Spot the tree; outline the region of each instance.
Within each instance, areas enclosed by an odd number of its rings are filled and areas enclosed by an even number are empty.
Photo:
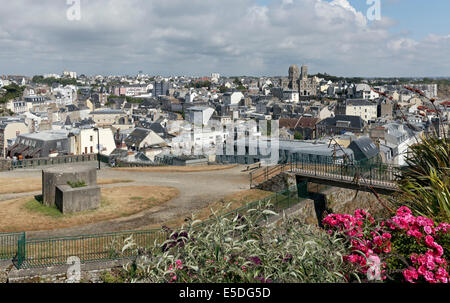
[[[25,88],[13,83],[13,84],[3,87],[4,90],[6,90],[6,92],[3,97],[0,98],[0,103],[5,103],[11,100],[21,97]]]
[[[297,131],[296,131],[294,135],[294,139],[297,140],[304,140],[304,138],[303,134]]]
[[[220,94],[221,93],[225,93],[229,91],[230,90],[226,87],[222,85],[222,86],[219,87]]]

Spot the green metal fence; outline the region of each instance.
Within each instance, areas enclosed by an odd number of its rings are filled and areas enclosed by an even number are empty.
[[[10,260],[14,258],[17,254],[18,248],[18,242],[20,238],[20,237],[25,235],[25,233],[21,232],[23,233],[0,233],[0,260]]]
[[[135,252],[129,249],[122,254],[122,249],[126,238],[131,237],[138,247],[146,249],[158,244],[161,245],[166,241],[169,235],[167,231],[161,230],[149,230],[145,231],[133,231],[92,235],[86,235],[40,239],[25,239],[25,233],[15,234],[10,234],[10,236],[5,236],[6,249],[9,249],[5,255],[6,260],[16,257],[17,262],[16,265],[18,269],[54,266],[66,264],[69,257],[75,256],[79,258],[82,263],[86,263],[98,261],[116,260],[125,257],[133,257]],[[296,205],[308,195],[305,183],[274,194],[263,199],[249,203],[245,206],[222,215],[221,217],[232,217],[238,214],[245,214],[247,210],[257,207],[261,203],[270,202],[273,206],[273,210],[278,212]],[[199,224],[194,228],[200,228],[211,223],[214,220],[208,220]],[[1,249],[4,246],[2,241]]]
[[[146,231],[136,231],[77,236],[41,239],[28,239],[22,242],[23,249],[19,249],[18,254],[18,268],[28,268],[54,266],[66,264],[68,258],[74,256],[78,257],[82,263],[86,263],[100,261],[116,260],[124,257],[133,257],[134,253],[131,249],[122,253],[122,249],[125,239],[132,237],[134,242],[141,248],[148,248],[156,244],[161,244],[167,239],[167,232],[160,230],[148,230]]]

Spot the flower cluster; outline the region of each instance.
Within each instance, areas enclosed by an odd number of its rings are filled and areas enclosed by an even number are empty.
[[[443,282],[441,283],[448,283],[449,274],[447,270],[448,266],[447,261],[443,257],[444,251],[443,247],[434,240],[440,234],[450,232],[450,224],[443,223],[435,227],[435,223],[431,219],[423,217],[414,217],[410,209],[406,207],[401,207],[397,212],[396,216],[392,218],[392,222],[388,222],[387,225],[391,230],[403,230],[409,237],[414,237],[418,243],[426,246],[428,250],[425,254],[412,254],[410,258],[413,265],[403,271],[403,275],[407,282],[415,283],[421,276],[428,282],[433,283]]]
[[[384,253],[389,253],[391,250],[391,233],[382,232],[382,229],[376,227],[374,218],[368,213],[363,210],[356,210],[353,215],[344,215],[334,214],[327,216],[324,220],[325,227],[329,229],[327,233],[331,234],[334,232],[340,232],[350,239],[352,253],[344,257],[344,260],[361,266],[361,272],[367,274],[369,270],[374,271],[373,265],[380,265],[376,273],[381,274],[385,272],[380,269],[386,265],[379,262],[374,262],[371,260],[381,260],[377,255]],[[386,278],[380,276],[381,279]]]
[[[179,233],[177,232],[170,233],[172,232],[171,230],[167,228],[166,231],[167,231],[169,236],[168,237],[167,241],[163,244],[162,249],[163,252],[167,252],[170,249],[176,246],[183,247],[188,239],[189,239],[189,237],[188,233],[184,231]]]
[[[371,275],[380,273],[379,268],[373,266],[381,264],[379,256],[388,256],[391,252],[393,237],[404,237],[414,239],[420,249],[424,248],[425,254],[411,253],[410,247],[406,255],[410,260],[412,265],[401,271],[406,281],[413,283],[422,278],[426,281],[432,283],[449,283],[448,264],[444,257],[444,249],[438,242],[439,237],[450,231],[450,224],[442,223],[437,226],[433,220],[421,216],[415,217],[408,207],[400,207],[393,218],[386,222],[382,222],[377,228],[373,218],[367,213],[361,210],[355,211],[354,216],[348,215],[330,215],[324,219],[324,224],[330,234],[334,232],[340,232],[350,239],[352,254],[345,256],[344,259],[361,267],[361,272]],[[386,263],[382,263],[382,267],[386,267]]]
[[[171,265],[169,267],[170,282],[173,282],[177,280],[177,276],[176,271],[178,270],[182,270],[183,268],[183,264],[181,260],[177,260],[175,264],[175,266]]]

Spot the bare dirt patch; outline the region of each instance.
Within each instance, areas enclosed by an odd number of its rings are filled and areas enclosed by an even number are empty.
[[[38,191],[42,190],[42,180],[38,178],[0,178],[0,194],[12,194],[32,192]],[[105,185],[123,183],[128,183],[133,182],[132,180],[110,179],[98,179],[98,185]]]
[[[255,189],[242,191],[225,196],[224,198],[216,202],[193,213],[195,217],[195,220],[200,220],[204,221],[210,218],[212,214],[211,209],[215,212],[228,212],[242,207],[252,202],[263,199],[273,194],[273,192],[264,191]],[[168,221],[161,224],[148,226],[146,229],[158,229],[164,226],[175,227],[179,227],[183,225],[186,221],[187,217],[179,217],[173,220]]]
[[[231,169],[236,167],[239,165],[210,165],[206,166],[195,166],[191,167],[185,166],[174,166],[152,167],[148,167],[128,168],[114,168],[113,171],[139,172],[201,172],[214,171]]]
[[[171,187],[153,186],[128,186],[130,187],[110,188],[106,188],[102,189],[102,204],[101,208],[97,210],[67,215],[60,214],[57,210],[42,206],[32,197],[22,198],[3,202],[0,211],[0,232],[11,232],[61,229],[110,220],[123,217],[127,217],[150,209],[159,207],[175,197],[180,193],[177,189]]]

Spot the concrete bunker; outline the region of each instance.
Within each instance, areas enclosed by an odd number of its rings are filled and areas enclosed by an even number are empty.
[[[42,171],[42,200],[44,205],[51,207],[56,206],[63,214],[67,214],[96,209],[100,207],[101,201],[101,193],[100,188],[97,184],[97,171],[95,167],[78,166],[53,167]]]

